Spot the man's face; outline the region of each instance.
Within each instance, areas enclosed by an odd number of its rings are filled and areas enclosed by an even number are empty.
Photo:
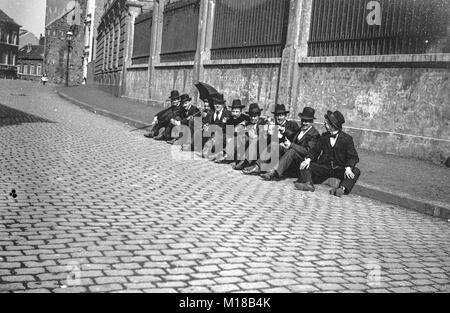
[[[209,103],[210,102],[204,101],[203,104],[203,109],[205,110],[210,108]]]
[[[301,124],[302,130],[306,130],[312,123],[312,120],[309,120],[301,119]]]
[[[231,111],[231,115],[233,119],[235,119],[239,118],[242,113],[242,109],[237,108],[233,108]]]
[[[224,105],[221,103],[215,103],[215,106],[214,104],[216,112],[218,112],[222,110]]]
[[[178,106],[180,102],[180,100],[178,99],[174,99],[176,100],[172,100],[172,105],[174,106]]]
[[[191,101],[187,101],[183,103],[184,110],[185,108],[186,110],[190,107],[191,103]]]
[[[257,114],[253,114],[251,115],[250,116],[250,122],[251,124],[255,124],[257,123],[259,119],[259,115]]]
[[[277,114],[276,116],[275,114],[275,119],[277,124],[279,125],[283,124],[286,120],[286,114]]]

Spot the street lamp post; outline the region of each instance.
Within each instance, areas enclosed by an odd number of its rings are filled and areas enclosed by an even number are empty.
[[[72,46],[73,33],[70,31],[69,30],[66,34],[67,44],[68,44],[67,57],[66,74],[66,87],[70,86],[69,85],[69,69],[70,55],[70,51],[72,47],[71,44]]]

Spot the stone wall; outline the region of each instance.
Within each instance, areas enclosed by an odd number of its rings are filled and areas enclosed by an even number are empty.
[[[317,111],[317,116],[322,119],[327,110],[340,110],[347,119],[345,126],[353,128],[359,144],[362,148],[376,151],[420,158],[440,162],[444,161],[450,154],[450,71],[445,68],[428,68],[401,66],[393,66],[389,67],[364,65],[347,66],[343,65],[322,66],[302,66],[299,71],[297,111],[301,111],[304,106],[313,106]]]
[[[193,68],[189,66],[184,67],[165,67],[157,68],[154,73],[154,78],[152,82],[153,93],[152,101],[162,102],[167,99],[170,94],[171,90],[177,89],[180,93],[180,94],[185,93],[194,94],[196,88],[193,85]]]
[[[276,96],[278,76],[279,72],[279,65],[254,65],[240,66],[234,65],[222,66],[209,66],[205,68],[204,75],[204,80],[222,92],[226,98],[228,104],[231,105],[232,99],[241,99],[243,103],[248,107],[250,103],[254,102],[258,103],[265,112],[270,112],[274,105]]]
[[[129,68],[126,73],[124,97],[143,101],[147,100],[148,92],[147,88],[148,74],[148,67],[142,67],[140,68]]]

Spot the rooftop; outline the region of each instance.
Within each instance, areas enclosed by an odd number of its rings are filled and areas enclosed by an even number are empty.
[[[13,24],[19,26],[21,25],[18,24],[10,17],[0,9],[0,22],[8,23],[9,24]]]

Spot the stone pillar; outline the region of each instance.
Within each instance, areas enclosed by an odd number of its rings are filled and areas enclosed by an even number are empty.
[[[125,5],[127,11],[126,26],[126,35],[124,51],[124,59],[122,71],[120,79],[119,88],[119,96],[125,93],[126,87],[126,78],[127,68],[132,64],[131,60],[133,51],[134,31],[134,25],[136,17],[141,13],[141,9],[143,4],[138,1],[132,0],[128,0]]]
[[[299,48],[304,49],[303,43],[307,41],[309,34],[309,22],[308,25],[308,32],[305,32],[305,23],[304,19],[311,10],[312,0],[290,0],[288,30],[285,47],[283,51],[279,78],[277,95],[276,99],[277,103],[282,103],[287,105],[291,109],[297,105],[296,101],[299,67],[298,63],[299,57]]]
[[[148,78],[149,80],[148,97],[152,102],[158,100],[152,99],[155,92],[154,75],[155,69],[155,65],[160,63],[160,58],[162,39],[163,23],[164,13],[164,9],[166,0],[158,0],[154,2],[153,8],[152,33],[149,61],[148,69],[149,73]]]
[[[159,57],[161,45],[162,33],[160,31],[160,27],[162,31],[162,24],[164,1],[159,0],[153,1],[152,10],[152,25],[150,43],[150,50],[148,64],[148,99],[153,102],[153,90],[154,86],[153,82],[154,72],[155,71],[154,66],[155,64],[159,63]]]

